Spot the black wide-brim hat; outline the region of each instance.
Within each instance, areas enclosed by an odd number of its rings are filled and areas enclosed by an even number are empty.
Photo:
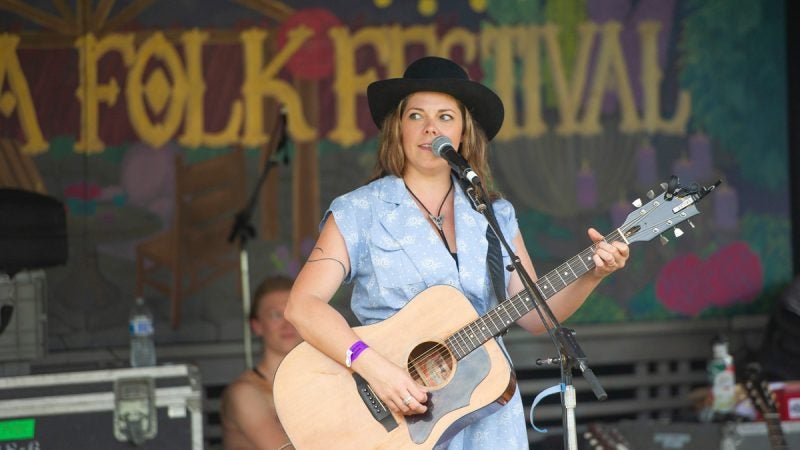
[[[495,136],[501,127],[504,119],[504,108],[501,100],[492,90],[480,83],[470,80],[463,68],[452,61],[444,58],[428,56],[417,60],[408,66],[402,78],[396,78],[377,81],[370,84],[367,89],[368,103],[373,120],[380,130],[386,116],[395,109],[402,99],[415,92],[440,92],[450,95],[465,105],[475,120],[480,126],[489,140]]]

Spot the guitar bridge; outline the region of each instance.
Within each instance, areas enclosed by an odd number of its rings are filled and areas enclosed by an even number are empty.
[[[388,432],[396,428],[398,425],[391,413],[386,407],[384,403],[376,396],[367,382],[358,373],[353,373],[352,375],[356,383],[358,393],[362,400],[373,416]]]

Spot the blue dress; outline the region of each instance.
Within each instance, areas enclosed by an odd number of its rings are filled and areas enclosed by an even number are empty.
[[[483,216],[472,208],[469,200],[459,185],[455,184],[454,211],[458,264],[405,188],[403,180],[393,176],[386,176],[337,198],[332,203],[322,223],[332,214],[347,246],[351,269],[345,281],[354,283],[350,307],[361,324],[368,325],[384,320],[405,306],[409,300],[427,288],[436,285],[450,285],[462,292],[481,316],[495,304],[491,283],[486,266],[487,241],[485,236],[487,223]],[[528,449],[524,413],[518,389],[511,401],[492,414],[470,425],[455,436],[443,448],[454,450],[493,449]],[[505,239],[511,242],[519,231],[514,210],[510,202],[500,198],[492,204]],[[508,254],[502,248],[504,265],[511,263]],[[507,287],[510,277],[506,271],[504,280]]]

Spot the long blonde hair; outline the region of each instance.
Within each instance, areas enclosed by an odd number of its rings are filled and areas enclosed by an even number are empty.
[[[402,145],[402,139],[401,122],[410,94],[401,101],[394,110],[387,115],[383,122],[379,141],[378,156],[372,173],[367,183],[388,175],[402,177],[405,166],[405,156]],[[494,190],[494,184],[488,162],[488,141],[482,129],[475,122],[469,111],[461,102],[456,99],[463,118],[463,127],[459,151],[461,155],[480,178],[491,200],[499,198],[501,194]]]

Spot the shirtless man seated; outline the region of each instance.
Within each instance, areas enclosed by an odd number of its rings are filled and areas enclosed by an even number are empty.
[[[272,388],[275,373],[280,363],[287,353],[302,341],[294,327],[284,319],[283,313],[293,282],[290,278],[279,276],[266,278],[256,290],[249,318],[251,327],[255,335],[261,336],[263,345],[262,358],[254,368],[246,371],[227,387],[223,395],[221,410],[221,417],[225,450],[283,450],[293,448],[279,421],[274,403]]]

